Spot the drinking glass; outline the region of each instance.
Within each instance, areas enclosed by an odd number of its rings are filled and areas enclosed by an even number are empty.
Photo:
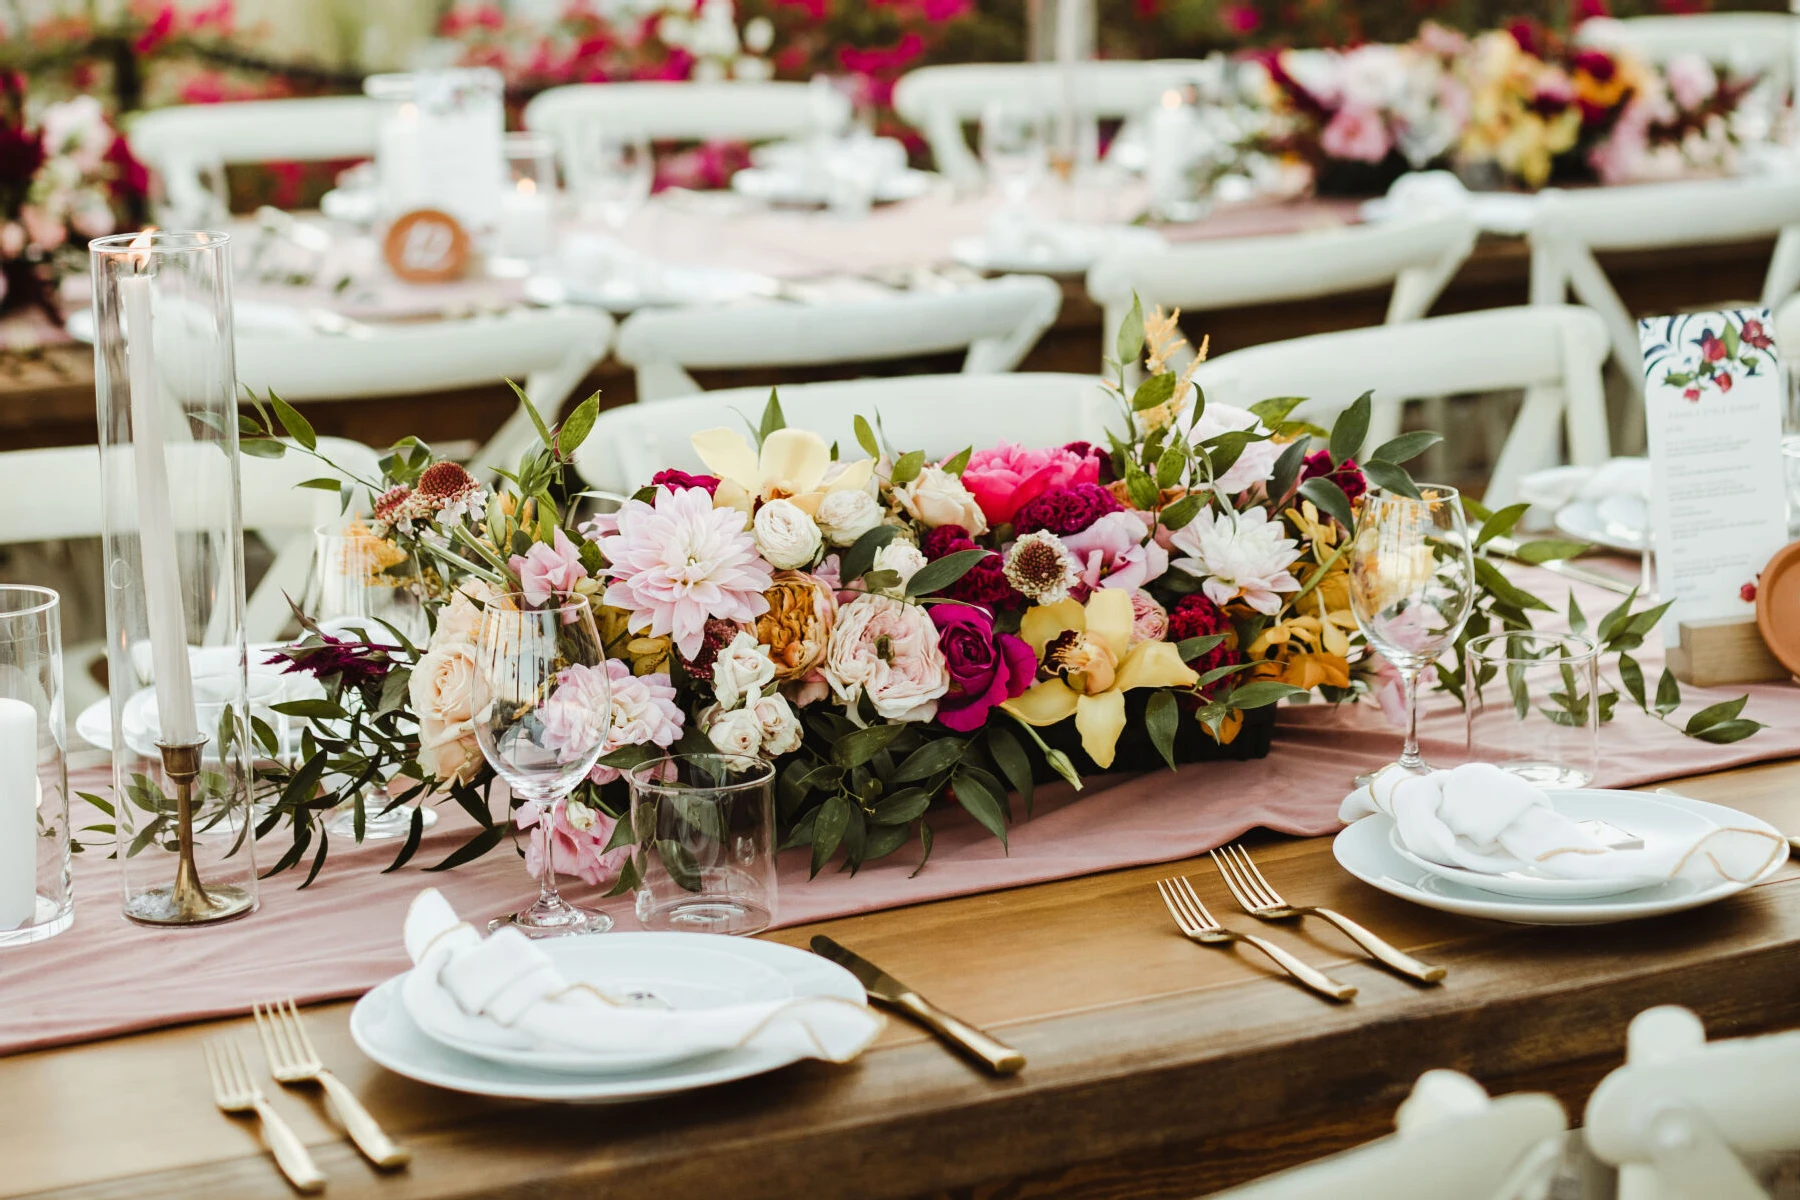
[[[49,588],[0,584],[0,947],[33,943],[58,934],[72,925],[73,909],[59,596]]]
[[[763,759],[743,755],[703,753],[665,757],[644,763],[629,772],[632,829],[637,835],[633,854],[637,876],[636,913],[645,929],[750,934],[769,927],[777,908],[776,847],[773,798],[774,767]]]
[[[1597,770],[1599,721],[1598,650],[1592,639],[1572,634],[1509,630],[1471,639],[1466,646],[1464,664],[1468,748],[1471,760],[1490,762],[1542,788],[1576,788],[1588,785]]]
[[[575,138],[573,163],[575,178],[573,182],[584,208],[600,218],[616,236],[652,193],[654,161],[650,143],[642,133],[612,127],[589,130]]]
[[[553,856],[553,824],[557,805],[591,772],[601,753],[611,719],[611,690],[603,650],[589,601],[579,594],[554,594],[545,605],[533,609],[523,594],[503,595],[486,603],[477,631],[471,705],[479,750],[521,802],[535,809],[534,836],[539,898],[521,912],[489,922],[490,931],[509,924],[534,937],[605,932],[613,924],[607,914],[570,905],[558,893]]]
[[[999,190],[1009,208],[1018,209],[1046,175],[1049,162],[1045,115],[1040,109],[997,100],[984,107],[980,127],[980,155],[990,183]]]
[[[1417,687],[1420,674],[1455,642],[1472,609],[1476,592],[1472,548],[1458,491],[1445,485],[1419,484],[1420,499],[1375,487],[1363,498],[1348,569],[1353,614],[1365,638],[1403,676],[1408,726],[1398,766],[1415,774],[1430,770],[1419,754],[1417,739]]]

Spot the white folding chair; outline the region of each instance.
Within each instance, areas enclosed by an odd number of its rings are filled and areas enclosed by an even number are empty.
[[[1764,281],[1761,303],[1773,310],[1800,285],[1800,178],[1745,177],[1543,193],[1529,236],[1531,248],[1530,298],[1533,304],[1562,304],[1569,292],[1604,318],[1614,355],[1634,389],[1641,394],[1640,350],[1635,320],[1597,262],[1596,252],[1663,249],[1777,237],[1777,244]]]
[[[791,304],[692,307],[637,311],[621,325],[614,351],[619,361],[636,369],[639,401],[660,400],[701,390],[688,371],[695,369],[770,367],[869,362],[965,349],[964,373],[989,374],[1011,371],[1057,318],[1061,303],[1060,287],[1042,276],[1007,276],[948,293],[911,291],[817,308]]]
[[[607,351],[615,327],[612,317],[599,309],[565,308],[515,310],[492,316],[429,322],[355,325],[348,336],[309,331],[276,333],[239,328],[235,345],[239,384],[260,395],[272,390],[289,402],[377,398],[518,381],[548,422]],[[535,437],[534,427],[522,410],[515,413],[474,457],[470,469],[481,476],[497,466],[511,467]]]
[[[201,170],[211,164],[227,165],[276,161],[322,161],[373,157],[381,104],[361,96],[327,97],[185,105],[162,108],[138,115],[129,123],[128,140],[135,156],[162,179],[166,197],[175,211],[204,211],[207,188]]]
[[[1119,429],[1125,420],[1119,401],[1108,394],[1097,377],[1070,374],[1030,373],[993,376],[933,375],[804,384],[778,390],[787,425],[812,430],[839,447],[842,458],[861,457],[852,418],[859,414],[873,424],[878,415],[891,443],[905,451],[922,448],[935,461],[970,447],[992,446],[1004,440],[1035,447],[1102,440],[1108,423]],[[766,388],[721,389],[653,404],[628,405],[605,410],[577,454],[577,469],[592,487],[615,494],[631,494],[664,468],[705,471],[689,440],[694,431],[721,426],[740,428],[757,423],[770,394]]]
[[[1490,1099],[1477,1081],[1454,1071],[1432,1070],[1421,1076],[1396,1115],[1396,1133],[1375,1142],[1215,1195],[1214,1200],[1348,1200],[1353,1197],[1380,1197],[1384,1200],[1521,1200],[1542,1195],[1560,1159],[1567,1119],[1560,1105],[1550,1094],[1518,1093]]]
[[[246,602],[245,629],[250,641],[270,641],[279,635],[291,615],[286,596],[300,597],[313,551],[313,530],[339,519],[338,495],[296,486],[303,480],[330,476],[334,472],[309,456],[293,451],[278,459],[240,457],[240,488],[243,530],[259,535],[274,552],[274,560]],[[98,537],[102,534],[101,511],[102,493],[100,453],[95,446],[0,451],[0,474],[16,501],[0,508],[0,545]],[[379,479],[378,455],[365,445],[339,438],[320,437],[317,449],[351,475],[370,480]],[[68,661],[81,664],[106,656],[103,642],[67,650]],[[88,678],[85,668],[67,672],[71,680]]]
[[[1575,40],[1581,45],[1610,50],[1627,49],[1649,62],[1660,66],[1679,55],[1696,55],[1714,65],[1727,67],[1737,75],[1761,74],[1778,100],[1791,87],[1799,23],[1790,12],[1710,12],[1680,15],[1649,15],[1621,19],[1599,18],[1586,20],[1575,29]]]
[[[894,103],[897,113],[926,137],[937,169],[960,186],[979,185],[985,175],[976,156],[969,146],[963,128],[979,120],[986,105],[995,100],[1052,111],[1064,102],[1069,83],[1063,69],[1053,62],[952,64],[923,67],[905,74],[894,87]],[[1155,107],[1164,91],[1206,79],[1211,68],[1204,61],[1172,59],[1140,61],[1112,60],[1079,64],[1074,77],[1075,105],[1084,117],[1103,120],[1136,118]]]
[[[1423,318],[1468,255],[1476,239],[1476,227],[1462,214],[1444,214],[1372,225],[1273,236],[1209,240],[1149,250],[1133,250],[1110,255],[1092,266],[1086,279],[1089,296],[1104,309],[1104,347],[1110,356],[1119,329],[1137,296],[1147,312],[1153,306],[1194,312],[1303,299],[1389,286],[1393,289],[1386,318],[1390,323]]]
[[[1341,410],[1366,389],[1373,389],[1386,422],[1373,421],[1366,445],[1371,449],[1399,431],[1393,417],[1406,399],[1523,389],[1525,399],[1496,461],[1484,500],[1490,507],[1512,502],[1524,473],[1558,461],[1559,416],[1566,427],[1570,460],[1577,464],[1598,466],[1610,455],[1600,368],[1606,357],[1605,330],[1596,314],[1573,306],[1506,308],[1312,336],[1255,346],[1207,361],[1194,376],[1209,400],[1244,406],[1271,396],[1308,396],[1312,402],[1296,412],[1316,418]]]
[[[792,82],[708,82],[646,81],[578,84],[546,89],[527,103],[523,116],[525,128],[549,135],[557,146],[566,174],[570,174],[571,149],[582,130],[618,127],[657,141],[718,140],[754,142],[836,132],[849,123],[850,101],[836,90]]]
[[[1800,1031],[1708,1043],[1701,1020],[1689,1009],[1664,1005],[1641,1012],[1628,1027],[1626,1063],[1605,1078],[1590,1096],[1583,1121],[1586,1143],[1597,1159],[1620,1168],[1617,1200],[1765,1200],[1768,1194],[1742,1162],[1740,1154],[1800,1150]]]

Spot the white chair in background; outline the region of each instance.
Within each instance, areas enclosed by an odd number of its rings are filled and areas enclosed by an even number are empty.
[[[240,488],[243,530],[260,536],[274,553],[274,560],[246,601],[245,625],[248,641],[273,641],[292,615],[285,596],[301,597],[314,547],[313,531],[340,519],[338,494],[296,486],[303,480],[329,476],[334,472],[309,456],[292,450],[280,459],[240,456]],[[100,537],[102,494],[100,452],[95,445],[0,452],[0,475],[17,501],[0,508],[0,545]],[[378,455],[370,448],[346,439],[321,437],[317,449],[351,476],[373,481],[379,479]],[[86,663],[105,657],[104,643],[68,649],[71,713],[100,694],[96,686],[83,698],[75,693],[76,681],[89,679]],[[366,508],[370,499],[364,495],[357,502]]]
[[[1423,318],[1473,248],[1477,230],[1466,216],[1446,214],[1369,225],[1285,235],[1209,240],[1113,254],[1093,265],[1086,278],[1089,297],[1104,310],[1104,347],[1109,357],[1119,329],[1137,296],[1147,313],[1153,306],[1195,312],[1303,299],[1392,286],[1386,320],[1391,323]],[[1388,415],[1397,430],[1398,409]]]
[[[1121,429],[1125,420],[1120,402],[1094,376],[1026,373],[993,376],[929,375],[804,384],[778,389],[787,425],[812,430],[839,447],[841,458],[862,457],[854,432],[854,415],[874,423],[878,415],[892,444],[903,452],[921,448],[934,462],[970,447],[990,447],[1004,440],[1039,448],[1079,441],[1101,442],[1108,424]],[[577,468],[591,487],[626,496],[646,484],[656,472],[670,467],[698,473],[705,470],[688,439],[697,430],[722,426],[741,429],[758,421],[771,393],[762,387],[717,390],[652,404],[627,405],[602,411],[594,429],[577,452]]]
[[[1662,65],[1679,55],[1697,55],[1713,65],[1726,67],[1739,76],[1761,73],[1778,101],[1791,87],[1799,23],[1790,12],[1710,12],[1681,15],[1648,15],[1622,19],[1602,18],[1585,20],[1574,32],[1577,44],[1603,49],[1627,49],[1653,64]]]
[[[1620,1168],[1617,1200],[1765,1200],[1768,1194],[1740,1160],[1739,1154],[1800,1150],[1800,1031],[1708,1043],[1701,1020],[1686,1007],[1662,1006],[1641,1012],[1628,1027],[1626,1064],[1605,1078],[1590,1096],[1583,1121],[1586,1143],[1597,1159]]]
[[[1595,259],[1596,253],[1718,244],[1772,237],[1777,239],[1759,303],[1774,310],[1800,286],[1800,177],[1746,177],[1544,192],[1529,235],[1531,250],[1530,298],[1533,304],[1562,304],[1569,293],[1604,319],[1613,351],[1625,376],[1640,395],[1643,381],[1636,321]]]
[[[701,390],[688,371],[695,369],[750,368],[869,362],[966,349],[963,371],[974,375],[1012,371],[1055,320],[1060,310],[1061,288],[1042,276],[1006,276],[952,292],[911,291],[817,307],[789,304],[696,307],[638,311],[620,326],[614,352],[619,361],[636,369],[639,401],[657,401]]]
[[[1512,502],[1525,472],[1559,461],[1559,425],[1566,426],[1569,459],[1579,465],[1599,466],[1610,456],[1601,370],[1607,350],[1604,326],[1594,313],[1571,306],[1506,308],[1312,336],[1260,345],[1208,360],[1194,375],[1209,400],[1243,407],[1270,396],[1307,396],[1311,400],[1296,413],[1318,419],[1343,409],[1365,390],[1374,389],[1378,412],[1395,410],[1406,399],[1523,389],[1524,401],[1494,465],[1484,502],[1492,508]],[[1391,420],[1383,429],[1373,420],[1365,446],[1371,450],[1398,430]]]
[[[1545,1093],[1518,1093],[1490,1099],[1478,1082],[1457,1072],[1436,1069],[1421,1076],[1397,1112],[1395,1135],[1216,1195],[1212,1200],[1344,1200],[1379,1197],[1383,1200],[1524,1200],[1541,1196],[1560,1159],[1567,1120],[1559,1102]]]
[[[926,136],[937,170],[961,186],[978,186],[985,175],[964,134],[964,126],[978,122],[986,105],[996,101],[1037,108],[1048,114],[1064,102],[1067,84],[1063,68],[1054,63],[983,63],[928,66],[907,73],[896,83],[893,105],[900,116]],[[1215,68],[1202,61],[1173,59],[1140,61],[1109,60],[1081,63],[1075,76],[1076,106],[1085,119],[1134,119],[1153,108],[1166,90],[1205,80]]]

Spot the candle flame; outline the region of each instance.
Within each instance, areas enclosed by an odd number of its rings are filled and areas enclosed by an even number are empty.
[[[151,258],[150,251],[153,245],[153,235],[156,230],[156,226],[149,226],[139,233],[128,246],[127,253],[133,264],[135,270],[142,271],[149,266]]]
[[[1181,106],[1183,101],[1181,93],[1175,89],[1169,89],[1164,92],[1161,98],[1161,105],[1167,109],[1174,109]]]
[[[521,195],[528,196],[535,193],[535,180],[528,178],[522,178],[517,181],[517,192]]]

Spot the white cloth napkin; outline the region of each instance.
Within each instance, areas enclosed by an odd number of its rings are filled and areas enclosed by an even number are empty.
[[[459,918],[437,889],[426,889],[415,898],[405,919],[405,946],[415,966],[402,983],[402,1000],[409,1014],[424,1028],[467,1043],[503,1049],[646,1057],[681,1057],[754,1046],[837,1062],[849,1061],[867,1047],[883,1027],[884,1017],[865,1006],[837,997],[814,996],[783,1001],[685,1010],[625,1006],[584,984],[571,985],[547,954],[516,929],[504,928],[485,938]]]
[[[1492,875],[1529,869],[1561,879],[1634,880],[1649,884],[1683,877],[1707,884],[1723,878],[1741,883],[1755,877],[1786,852],[1785,842],[1765,831],[1718,827],[1692,840],[1648,839],[1642,849],[1613,849],[1554,808],[1543,791],[1490,763],[1473,763],[1417,776],[1390,766],[1344,799],[1338,816],[1347,823],[1382,812],[1394,818],[1402,843],[1416,856],[1441,865]]]
[[[1525,475],[1520,484],[1520,497],[1552,511],[1576,500],[1598,501],[1613,496],[1627,496],[1648,501],[1650,494],[1650,465],[1648,459],[1639,457],[1616,457],[1597,467],[1562,466],[1545,469]]]

